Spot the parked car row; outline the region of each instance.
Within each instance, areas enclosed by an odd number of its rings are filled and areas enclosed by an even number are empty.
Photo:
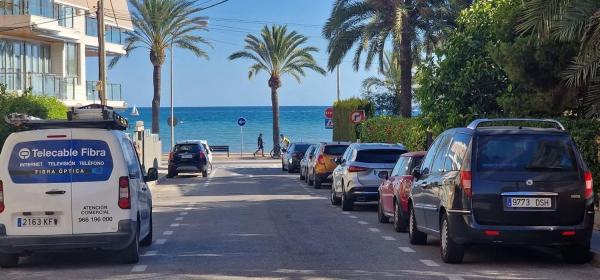
[[[447,263],[461,263],[467,246],[474,244],[554,246],[561,249],[564,259],[571,263],[583,263],[590,259],[590,243],[594,220],[592,175],[569,134],[559,122],[552,120],[518,119],[483,119],[472,122],[468,127],[447,130],[437,137],[427,151],[408,152],[402,144],[324,143],[308,146],[302,156],[297,153],[293,162],[298,162],[301,179],[318,188],[326,181],[332,182],[331,203],[351,212],[355,203],[366,202],[378,202],[377,220],[382,223],[393,222],[394,229],[399,232],[408,232],[409,243],[417,245],[426,244],[428,236],[439,237],[441,259]]]

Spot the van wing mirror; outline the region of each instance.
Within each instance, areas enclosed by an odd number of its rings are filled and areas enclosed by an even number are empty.
[[[388,171],[380,171],[378,174],[378,176],[380,179],[387,180],[389,179],[389,175]]]
[[[412,170],[411,174],[414,178],[418,180],[421,176],[420,167],[416,167]]]
[[[158,179],[158,170],[155,168],[149,168],[147,174],[144,179],[146,179],[143,181],[148,182],[157,181]]]

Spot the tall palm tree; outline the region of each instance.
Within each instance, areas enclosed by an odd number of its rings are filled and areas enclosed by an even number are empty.
[[[596,0],[525,0],[520,24],[516,27],[523,35],[528,36],[532,35],[541,40],[553,39],[568,43],[578,42],[580,46],[579,51],[572,64],[564,73],[564,78],[568,86],[587,88],[587,92],[583,98],[586,114],[598,116],[600,111],[596,108],[600,107],[600,1]]]
[[[419,58],[421,50],[430,55],[435,47],[446,35],[449,28],[453,27],[458,11],[473,2],[469,0],[336,0],[330,16],[323,29],[323,34],[329,41],[328,51],[329,55],[328,67],[331,71],[340,64],[347,53],[355,47],[353,65],[357,71],[361,63],[361,54],[366,53],[365,68],[369,68],[377,57],[382,72],[384,63],[385,45],[389,40],[392,44],[392,49],[397,55],[397,59],[401,69],[401,86],[400,96],[396,96],[396,113],[405,117],[411,117],[412,87],[412,69],[414,60]]]
[[[134,30],[126,33],[125,42],[126,58],[134,50],[140,48],[149,49],[149,58],[153,66],[153,83],[154,89],[152,103],[152,133],[159,133],[161,84],[161,69],[166,57],[166,52],[170,45],[191,51],[196,56],[202,58],[209,58],[201,46],[211,46],[202,36],[198,35],[198,31],[206,31],[208,23],[207,18],[197,14],[203,9],[196,6],[196,0],[129,0],[133,8],[132,15]],[[110,67],[114,66],[121,57],[117,56],[111,60]]]
[[[391,51],[387,51],[385,54],[383,68],[381,72],[381,76],[374,76],[366,78],[362,83],[364,95],[376,105],[378,111],[393,111],[394,107],[393,97],[399,95],[401,91],[401,81],[402,79],[400,66],[398,62],[397,55]]]
[[[248,78],[251,79],[259,73],[265,71],[269,76],[268,85],[271,90],[271,95],[273,122],[273,134],[274,154],[280,155],[279,136],[279,111],[278,90],[282,85],[282,76],[289,75],[293,77],[299,82],[306,74],[306,69],[325,75],[326,71],[318,65],[313,57],[312,53],[318,52],[318,48],[311,46],[304,46],[308,38],[294,31],[288,33],[287,26],[274,26],[270,27],[266,26],[263,27],[259,38],[250,34],[246,36],[244,50],[236,52],[229,56],[230,61],[242,58],[251,60],[253,64],[250,68],[248,74]]]

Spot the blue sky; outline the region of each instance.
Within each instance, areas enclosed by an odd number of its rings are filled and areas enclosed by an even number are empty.
[[[264,22],[273,23],[289,23],[288,29],[297,31],[311,38],[307,41],[321,50],[316,57],[321,66],[325,68],[327,56],[326,52],[327,42],[321,35],[321,29],[331,10],[333,0],[232,0],[221,5],[207,10],[203,13],[210,18],[209,31],[203,34],[213,45],[213,49],[207,48],[210,60],[198,59],[185,50],[175,49],[175,82],[175,106],[271,106],[269,89],[267,85],[268,77],[264,73],[248,81],[247,74],[250,62],[241,60],[231,62],[226,58],[232,53],[243,48],[243,40],[247,33],[258,33]],[[152,66],[149,61],[147,51],[138,49],[108,72],[108,81],[122,84],[125,98],[129,105],[150,106],[152,95]],[[331,105],[336,98],[336,72],[324,76],[310,72],[300,85],[292,78],[288,77],[283,79],[283,86],[280,90],[280,106],[301,105]],[[363,79],[376,73],[363,71],[353,72],[350,55],[341,66],[341,98],[361,95],[360,84]],[[161,106],[169,106],[169,60],[163,67],[163,81]],[[87,61],[88,80],[97,79],[97,60],[92,58]],[[208,4],[219,2],[214,0]]]

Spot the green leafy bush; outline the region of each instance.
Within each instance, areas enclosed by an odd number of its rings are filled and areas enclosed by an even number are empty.
[[[600,138],[600,121],[588,119],[573,119],[561,118],[560,121],[570,133],[578,149],[581,153],[594,178],[594,188],[596,193],[600,193],[600,156],[599,152]]]
[[[366,118],[372,117],[375,110],[374,105],[366,99],[354,98],[338,101],[334,103],[334,113],[333,120],[334,124],[333,135],[333,141],[353,141],[358,138],[357,127],[350,120],[351,113],[355,110],[365,110]]]
[[[426,129],[425,129],[421,118],[407,118],[384,116],[382,117],[372,118],[361,124],[359,129],[360,133],[360,138],[362,142],[375,143],[373,142],[384,143],[400,143],[407,147],[409,151],[418,151],[426,149]]]

